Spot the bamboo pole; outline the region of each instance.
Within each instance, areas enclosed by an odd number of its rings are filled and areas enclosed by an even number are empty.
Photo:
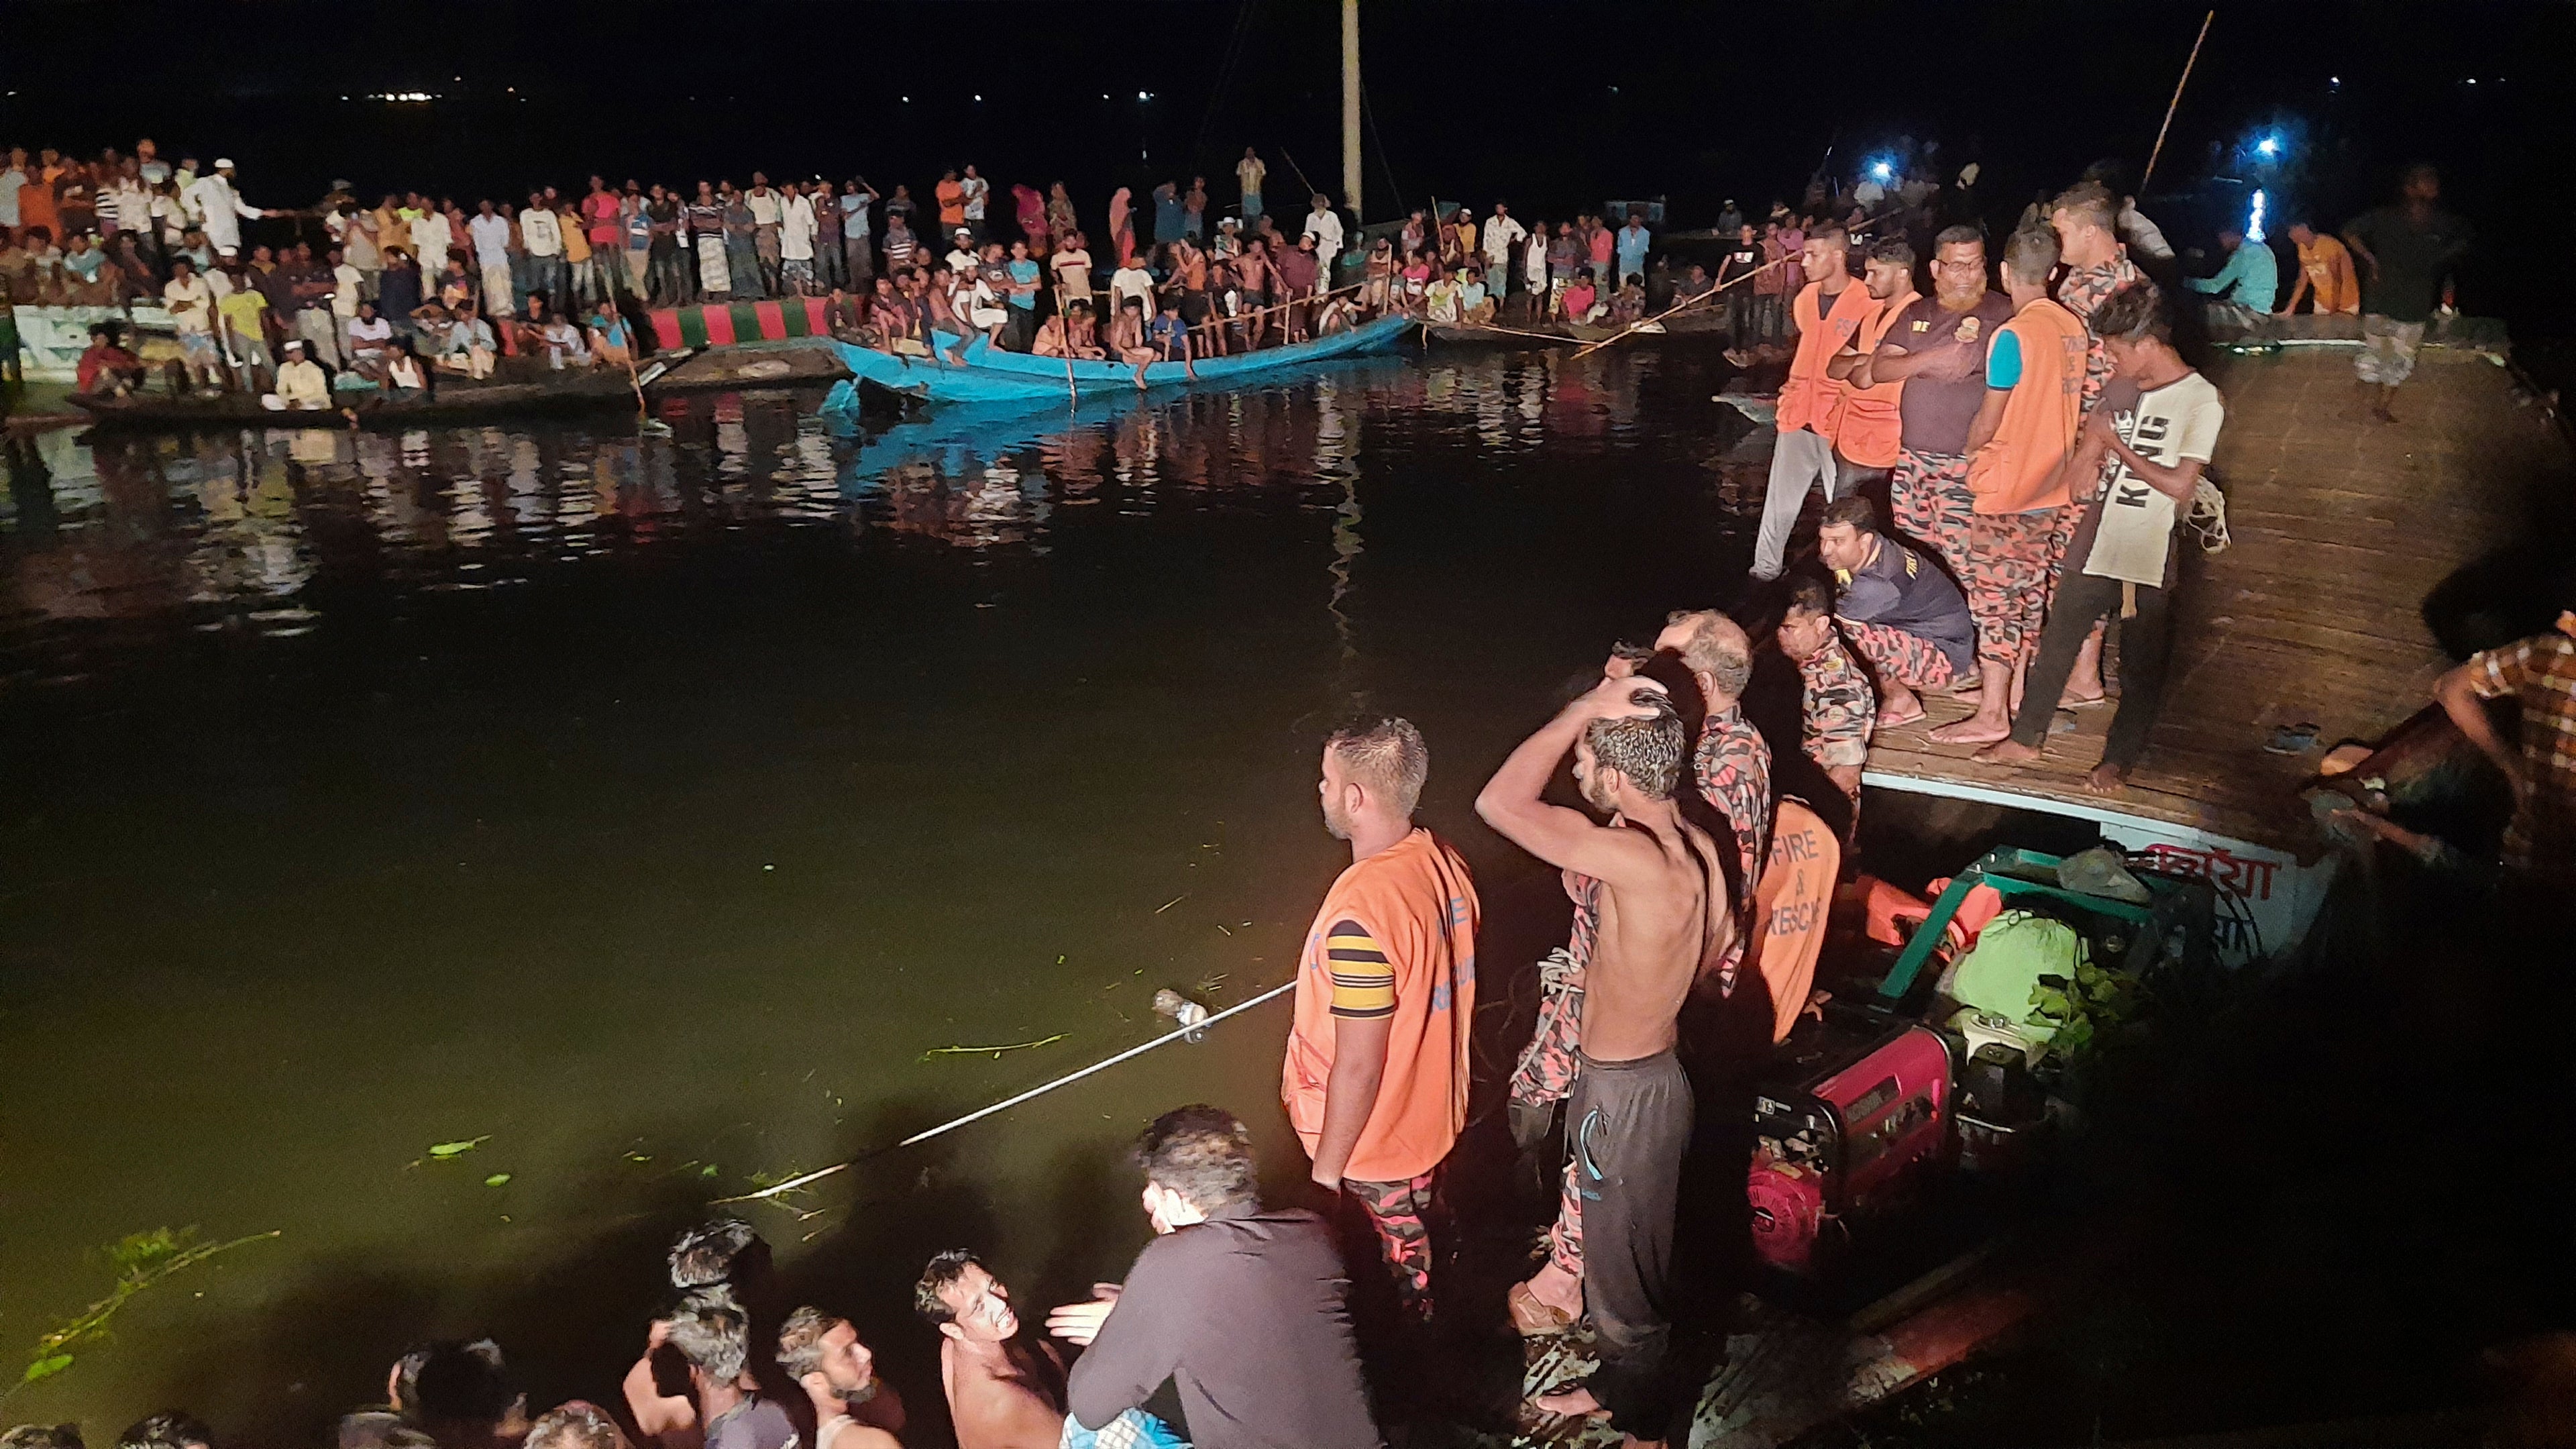
[[[1708,291],[1677,303],[1651,318],[1641,319],[1609,337],[1585,345],[1572,356],[1580,358],[1620,340],[1652,324],[1657,324],[1687,309],[1701,305],[1726,291],[1776,267],[1782,266],[1796,258],[1785,255],[1759,267],[1713,287]]]
[[[2214,8],[2207,13],[2165,113],[2147,164],[2138,184],[2138,194],[2144,194],[2155,168],[2180,99],[2215,16]]]

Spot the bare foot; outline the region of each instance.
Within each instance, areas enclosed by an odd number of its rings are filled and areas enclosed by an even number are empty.
[[[1895,729],[1921,721],[1925,716],[1925,711],[1918,700],[1908,700],[1905,705],[1882,710],[1876,717],[1875,730],[1882,731]]]
[[[1987,745],[1972,756],[1977,762],[2018,764],[2032,762],[2041,758],[2042,750],[2006,738]]]
[[[1529,1401],[1542,1413],[1565,1417],[1591,1417],[1608,1413],[1587,1387],[1578,1386],[1570,1390],[1539,1395]]]
[[[1973,715],[1968,718],[1928,731],[1928,737],[1932,742],[1942,744],[1986,744],[2007,738],[2010,732],[2009,721],[1990,721],[1981,715]]]
[[[2126,767],[2104,763],[2098,765],[2084,777],[2084,786],[2088,791],[2099,794],[2117,794],[2124,790],[2127,772]]]

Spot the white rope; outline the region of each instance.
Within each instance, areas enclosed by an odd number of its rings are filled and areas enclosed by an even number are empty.
[[[1292,991],[1297,983],[1293,979],[1259,995],[1044,1084],[992,1104],[849,1161],[813,1171],[749,1194],[715,1200],[720,1204],[752,1201],[784,1194],[843,1171],[880,1153],[913,1146],[1046,1094],[1186,1036],[1194,1040],[1210,1026]]]
[[[2223,551],[2233,543],[2227,522],[2225,498],[2221,490],[2205,474],[2198,481],[2184,521],[2200,539],[2205,552],[2215,554]]]

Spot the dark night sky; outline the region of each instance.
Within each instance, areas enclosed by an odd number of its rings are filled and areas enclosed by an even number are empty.
[[[1333,0],[1173,0],[1074,7],[1003,0],[558,4],[231,0],[0,0],[0,143],[88,150],[152,133],[167,150],[235,156],[255,202],[303,204],[335,175],[380,188],[503,194],[540,180],[572,188],[593,168],[648,181],[826,172],[927,187],[942,166],[974,160],[998,185],[1066,179],[1095,227],[1109,188],[1202,171],[1231,199],[1230,163],[1249,142],[1272,163],[1274,200],[1293,186],[1281,149],[1338,192],[1338,24]],[[1838,166],[1902,134],[1942,140],[1944,164],[1982,159],[1990,202],[2006,207],[2105,155],[2142,162],[2205,5],[2154,0],[1739,6],[1368,0],[1364,21],[1373,217],[1437,193],[1544,215],[1614,196],[1670,195],[1679,222],[1704,224],[1729,193],[1750,201],[1793,190],[1833,144]],[[2376,198],[2400,163],[2423,155],[2444,164],[2452,201],[2494,237],[2565,224],[2565,204],[2513,181],[2576,131],[2576,5],[2556,3],[2224,4],[2169,140],[2156,191],[2233,173],[2238,146],[2261,125],[2285,123],[2299,140],[2286,190],[2329,222]],[[2463,304],[2511,313],[2534,302],[2494,283],[2500,254],[2487,247]],[[434,106],[400,108],[341,97],[398,89],[442,92]],[[2206,222],[2175,203],[2177,243],[2205,242]]]

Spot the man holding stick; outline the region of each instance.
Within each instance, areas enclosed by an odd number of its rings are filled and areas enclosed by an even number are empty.
[[[1534,1401],[1543,1412],[1607,1416],[1630,1445],[1661,1442],[1673,1413],[1664,1361],[1670,1336],[1667,1283],[1679,1176],[1694,1117],[1691,1089],[1674,1050],[1678,1013],[1697,975],[1721,954],[1733,933],[1716,840],[1683,819],[1677,805],[1687,742],[1682,720],[1659,685],[1634,676],[1605,679],[1517,748],[1477,798],[1478,814],[1498,831],[1544,861],[1601,881],[1599,932],[1587,969],[1580,1066],[1569,1100],[1569,1192],[1584,1220],[1583,1291],[1595,1321],[1602,1365],[1586,1384]],[[1541,796],[1568,751],[1585,802],[1612,817],[1607,826]]]

